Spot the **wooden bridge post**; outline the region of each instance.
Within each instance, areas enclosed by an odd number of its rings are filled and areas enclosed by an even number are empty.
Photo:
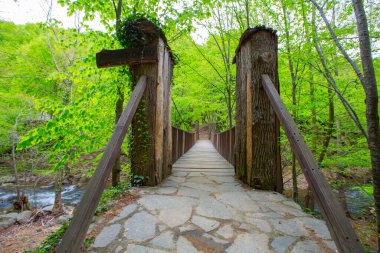
[[[263,88],[261,84],[261,74],[268,74],[274,82],[277,89],[279,88],[278,76],[277,53],[277,36],[275,31],[269,28],[262,27],[248,28],[243,34],[236,52],[234,63],[236,63],[237,72],[236,89],[236,118],[235,141],[235,168],[237,177],[249,185],[257,189],[272,190],[279,192],[283,191],[282,175],[279,144],[279,123]]]
[[[105,50],[97,54],[97,61],[98,67],[106,67],[128,65],[132,76],[133,87],[135,87],[140,76],[145,75],[147,78],[147,86],[144,94],[144,98],[138,108],[135,116],[132,121],[130,154],[131,156],[131,169],[134,174],[145,176],[147,185],[155,185],[159,183],[167,176],[171,173],[172,153],[171,102],[171,87],[174,59],[165,37],[163,33],[151,22],[144,19],[140,19],[133,28],[137,34],[142,34],[142,44],[148,37],[151,41],[147,44],[143,44],[138,48],[132,48],[117,50]],[[131,37],[137,36],[133,33]],[[129,33],[124,35],[128,37]]]

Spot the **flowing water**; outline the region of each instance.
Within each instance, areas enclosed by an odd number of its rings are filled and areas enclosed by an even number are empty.
[[[369,210],[374,207],[374,200],[372,195],[370,195],[356,187],[351,187],[347,189],[346,188],[345,194],[346,192],[346,199],[348,210],[353,217],[360,217],[364,216],[369,213]],[[302,190],[299,192],[301,197],[300,199],[301,203],[303,199],[306,194],[306,190]],[[317,204],[315,204],[315,209],[314,211],[319,214],[321,214],[321,212]],[[334,192],[336,197],[338,196],[338,192],[335,190],[332,191]],[[303,202],[302,205],[304,204]]]
[[[55,196],[54,187],[47,187],[39,188],[27,187],[23,187],[19,190],[29,197],[30,206],[33,208],[41,208],[46,206],[53,205]],[[85,188],[72,185],[70,186],[63,186],[62,195],[62,199],[63,203],[70,205],[76,205],[80,200],[85,190]],[[15,187],[8,187],[4,188],[0,188],[0,212],[1,212],[11,209],[16,197],[16,191]]]

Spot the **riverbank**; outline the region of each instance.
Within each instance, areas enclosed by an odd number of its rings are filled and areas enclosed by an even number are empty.
[[[72,217],[72,209],[71,211],[60,216],[55,217],[47,213],[46,215],[40,217],[36,220],[23,224],[15,224],[8,228],[0,231],[0,248],[2,253],[22,253],[34,250],[38,247],[48,238],[54,234],[57,230],[61,228],[62,224]],[[93,222],[88,233],[88,240],[91,241],[97,236],[105,225],[112,219],[117,216],[123,207],[138,197],[138,196],[130,192],[128,192],[119,198],[113,201],[110,209],[98,216],[94,216]],[[57,242],[53,240],[49,243]]]

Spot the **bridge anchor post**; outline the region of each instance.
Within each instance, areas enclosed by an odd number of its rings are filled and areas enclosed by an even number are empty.
[[[132,88],[135,87],[139,79],[143,75],[147,77],[147,86],[142,100],[132,121],[130,132],[130,147],[131,169],[133,174],[145,177],[145,185],[154,185],[158,184],[166,177],[171,174],[172,152],[171,100],[171,86],[174,62],[174,58],[168,45],[165,36],[161,30],[148,20],[144,19],[137,19],[132,28],[124,33],[125,37],[135,38],[137,33],[141,38],[141,44],[134,48],[121,49],[117,50],[104,50],[97,54],[97,66],[100,68],[129,65],[132,81]]]
[[[282,192],[283,188],[281,162],[279,140],[280,127],[274,111],[261,84],[261,78],[262,74],[268,74],[274,82],[277,90],[279,89],[277,55],[277,36],[275,31],[270,28],[260,27],[248,28],[241,37],[234,60],[236,64],[237,73],[236,86],[236,117],[235,140],[235,166],[236,174],[238,178],[252,187],[258,189]]]

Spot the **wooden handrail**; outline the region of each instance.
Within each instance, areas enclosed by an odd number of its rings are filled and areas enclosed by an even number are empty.
[[[86,233],[91,222],[101,196],[105,188],[107,180],[108,179],[122,144],[128,128],[132,121],[134,115],[140,102],[146,87],[147,80],[146,76],[141,76],[127,104],[120,117],[96,170],[89,183],[86,191],[74,214],[73,218],[57,250],[58,253],[74,253],[79,252],[86,235]]]
[[[172,127],[172,165],[175,162],[185,153],[194,145],[197,140],[197,136],[196,132],[188,132],[173,126]]]
[[[177,129],[183,132],[191,134],[195,134],[196,132],[197,131],[190,132],[192,131],[187,131],[179,128],[175,126],[172,126],[172,128]]]
[[[321,210],[332,237],[340,253],[345,253],[353,252],[358,253],[364,252],[364,249],[359,240],[339,202],[335,197],[330,186],[325,178],[299,130],[296,125],[289,112],[286,108],[278,93],[268,75],[262,75],[262,84],[278,118],[283,126],[292,148],[298,160],[306,179],[312,190],[314,196]]]
[[[211,133],[211,141],[213,144],[215,148],[227,161],[233,165],[235,165],[234,149],[235,139],[235,127],[233,127],[229,129],[219,133],[217,133],[212,130]]]

